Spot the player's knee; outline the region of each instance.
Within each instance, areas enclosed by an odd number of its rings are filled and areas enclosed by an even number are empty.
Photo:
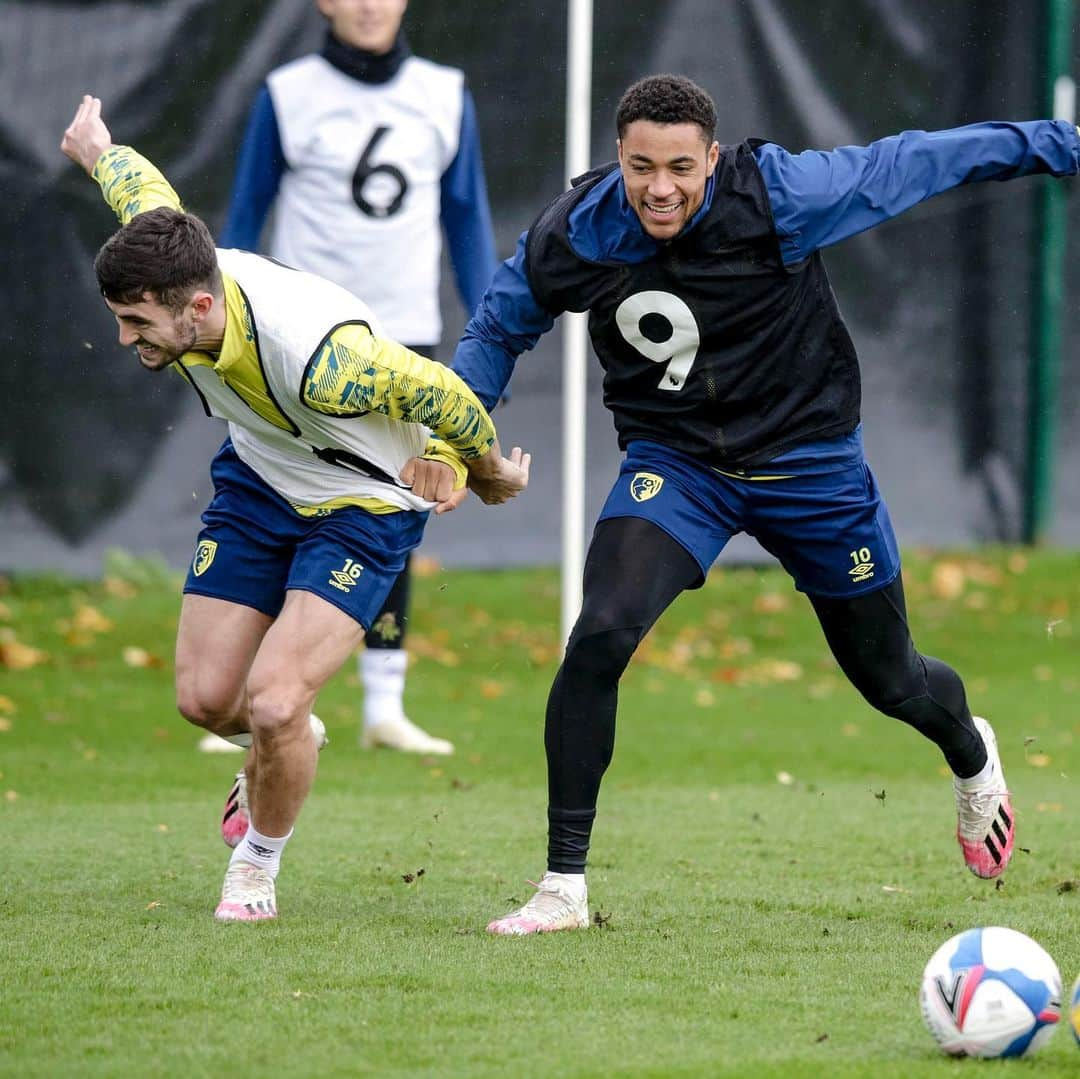
[[[308,717],[310,713],[311,696],[296,687],[274,685],[263,688],[249,687],[250,724],[252,733],[256,739],[262,736],[283,737],[293,733],[306,733],[308,729]]]
[[[601,631],[580,633],[578,626],[569,643],[562,669],[571,677],[578,673],[587,678],[604,679],[618,679],[626,668],[642,636],[640,627],[609,628]]]
[[[239,699],[235,690],[230,691],[227,687],[217,687],[193,680],[178,680],[176,687],[176,701],[178,711],[189,723],[212,732],[217,733],[234,725]]]
[[[926,692],[926,680],[914,665],[896,669],[884,668],[868,672],[853,682],[870,705],[884,714],[896,718],[903,718],[904,706],[913,699],[923,697]]]

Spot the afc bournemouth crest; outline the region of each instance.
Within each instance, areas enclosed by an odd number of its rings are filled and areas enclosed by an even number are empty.
[[[641,472],[635,474],[630,483],[630,492],[635,501],[640,502],[648,501],[659,493],[664,481],[662,477],[651,473]]]
[[[195,576],[200,576],[209,568],[213,561],[218,547],[217,542],[212,540],[202,540],[198,545],[194,557],[192,567]]]

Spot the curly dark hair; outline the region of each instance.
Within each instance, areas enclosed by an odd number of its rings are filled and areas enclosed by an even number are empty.
[[[158,207],[139,214],[107,240],[95,258],[94,267],[101,293],[113,303],[134,304],[142,301],[145,294],[150,294],[174,313],[179,313],[198,289],[206,290],[217,296],[222,295],[222,284],[214,242],[206,224],[194,215],[164,207]]]
[[[646,77],[632,84],[623,95],[616,109],[616,123],[618,138],[622,138],[628,125],[639,119],[661,124],[695,123],[700,127],[707,145],[714,140],[717,120],[715,104],[708,93],[686,77],[670,74],[661,74]]]

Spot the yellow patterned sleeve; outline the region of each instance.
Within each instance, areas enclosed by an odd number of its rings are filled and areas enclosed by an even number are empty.
[[[333,416],[357,416],[376,411],[394,419],[425,425],[460,458],[471,459],[487,454],[496,438],[495,427],[487,411],[459,376],[443,365],[411,351],[389,339],[374,336],[365,324],[354,323],[336,328],[309,363],[304,374],[301,395],[305,406]],[[444,449],[429,447],[424,456],[447,461]]]
[[[142,212],[162,206],[182,210],[180,198],[159,170],[148,160],[128,146],[113,146],[100,155],[91,175],[99,185],[106,200],[124,226]]]
[[[441,462],[447,465],[455,472],[455,489],[460,489],[466,485],[468,473],[467,467],[459,453],[447,443],[435,436],[431,436],[422,458]]]

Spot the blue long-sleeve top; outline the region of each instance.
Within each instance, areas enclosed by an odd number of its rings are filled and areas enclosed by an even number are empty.
[[[1062,121],[986,122],[938,132],[908,131],[869,144],[793,154],[770,142],[753,150],[768,197],[785,264],[792,265],[825,248],[889,220],[922,201],[963,184],[987,180],[1003,181],[1030,174],[1075,175],[1080,168],[1080,135],[1073,125]],[[514,253],[499,268],[457,347],[452,366],[488,407],[493,407],[511,376],[516,359],[553,326],[555,312],[546,311],[533,296],[525,273],[526,232],[522,234]],[[579,256],[591,261],[637,264],[654,256],[662,245],[645,232],[628,200],[620,172],[616,169],[599,182],[571,212],[568,239]],[[692,230],[711,206],[716,184],[708,180],[702,205],[682,231]]]
[[[480,148],[479,128],[473,98],[467,88],[463,92],[461,125],[457,154],[440,179],[440,216],[459,293],[466,311],[474,312],[497,268],[493,229]],[[240,152],[226,224],[219,240],[221,247],[257,251],[262,229],[288,165],[282,147],[278,124],[269,88],[264,84],[252,107]]]

